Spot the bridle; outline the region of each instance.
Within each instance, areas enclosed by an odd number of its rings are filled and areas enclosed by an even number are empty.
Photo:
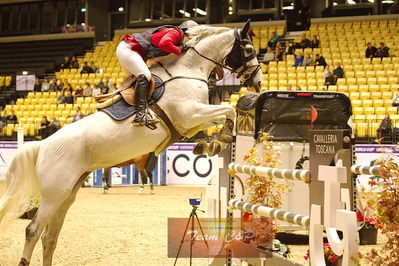
[[[200,56],[216,65],[227,69],[231,72],[236,74],[238,79],[244,74],[244,84],[251,87],[251,81],[257,73],[261,68],[260,64],[252,65],[248,65],[248,62],[256,57],[256,54],[253,48],[251,48],[251,52],[247,50],[246,45],[250,45],[253,47],[253,45],[251,41],[247,39],[243,39],[241,35],[236,28],[234,31],[235,40],[233,46],[231,50],[222,60],[223,63],[220,63],[206,56],[201,53],[193,46],[189,47],[189,50],[193,50]],[[168,70],[160,61],[156,63],[169,75],[170,79],[164,81],[156,87],[160,87],[173,80],[178,79],[191,79],[200,81],[208,84],[208,81],[204,79],[200,78],[183,76],[173,76]],[[255,70],[248,74],[248,69],[254,68],[255,66]],[[249,53],[250,55],[246,57],[245,52]]]
[[[254,50],[248,51],[246,47],[247,45],[251,45],[252,48],[253,46],[251,41],[247,39],[243,39],[237,29],[235,29],[234,32],[235,39],[234,44],[231,50],[222,60],[223,63],[220,63],[202,54],[194,47],[190,47],[190,49],[194,50],[198,55],[207,60],[210,61],[216,65],[227,69],[231,72],[236,74],[238,79],[244,74],[244,85],[250,85],[250,82],[261,68],[260,64],[252,65],[248,65],[248,62],[256,57],[256,54]],[[250,69],[255,67],[255,70],[250,73],[246,72]],[[251,54],[246,57],[245,52],[249,52]]]

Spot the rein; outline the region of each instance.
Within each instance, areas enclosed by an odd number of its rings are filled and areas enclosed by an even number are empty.
[[[204,79],[200,78],[193,77],[181,76],[172,76],[172,75],[168,70],[161,62],[157,62],[157,63],[169,76],[171,78],[165,81],[164,81],[157,86],[155,87],[158,88],[173,80],[180,79],[189,79],[201,81],[206,83],[207,85],[208,83],[208,81]]]
[[[224,63],[220,63],[202,54],[193,46],[188,48],[193,50],[201,57],[207,60],[220,67],[228,69],[231,72],[237,74],[237,78],[240,78],[247,70],[255,67],[255,70],[253,71],[245,77],[245,84],[254,77],[261,68],[260,64],[255,65],[247,66],[247,62],[256,57],[256,53],[252,53],[250,56],[246,57],[244,51],[246,43],[253,45],[251,41],[241,38],[238,30],[234,30],[235,41],[233,46],[231,52],[226,55],[221,62],[232,61],[238,62],[235,60],[231,59],[232,53],[236,51],[239,47],[241,62],[237,63],[241,65],[236,67],[228,65],[231,62]],[[156,63],[169,75],[170,79],[164,81],[155,88],[160,87],[173,80],[180,79],[189,79],[196,80],[204,82],[208,85],[208,81],[204,79],[194,77],[182,76],[173,76],[168,70],[160,61]]]

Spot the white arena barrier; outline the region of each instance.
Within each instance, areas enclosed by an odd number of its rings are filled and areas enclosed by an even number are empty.
[[[346,182],[346,168],[339,166],[330,166],[320,165],[318,180],[324,182],[324,220],[322,224],[322,209],[320,205],[312,204],[310,217],[294,213],[262,206],[247,203],[233,199],[228,202],[229,211],[239,210],[248,212],[262,216],[273,218],[283,221],[299,225],[309,229],[309,244],[311,265],[325,265],[323,246],[323,229],[327,234],[327,238],[334,253],[342,256],[342,265],[355,265],[353,258],[357,258],[358,242],[356,214],[355,212],[342,209],[340,184]],[[229,170],[236,173],[249,174],[255,174],[261,176],[269,176],[281,178],[296,179],[309,180],[310,176],[308,171],[301,170],[279,169],[260,167],[230,163]],[[351,170],[355,173],[379,174],[379,167],[353,166]],[[342,231],[343,235],[342,241],[338,235],[337,230]],[[337,165],[343,165],[341,160]]]

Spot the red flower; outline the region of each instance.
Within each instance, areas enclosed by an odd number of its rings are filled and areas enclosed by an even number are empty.
[[[331,257],[329,261],[333,263],[337,261],[338,259],[338,257]]]
[[[365,220],[364,217],[360,211],[357,211],[356,216],[357,214],[357,221],[360,222],[364,221]]]
[[[243,216],[243,222],[251,222],[252,220],[252,216],[251,218],[252,214],[248,212],[245,212]]]

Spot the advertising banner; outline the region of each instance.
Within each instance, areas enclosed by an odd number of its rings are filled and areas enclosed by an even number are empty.
[[[209,157],[206,155],[195,155],[192,153],[195,143],[177,143],[167,148],[167,158],[166,163],[167,175],[167,185],[207,185],[210,178],[216,174],[218,170],[216,166],[218,157],[217,156]]]
[[[384,151],[388,151],[394,153],[395,155],[399,155],[399,146],[395,145],[356,145],[355,147],[356,159],[356,164],[359,165],[373,165],[375,160],[378,158],[383,155]],[[357,185],[359,186],[360,185],[369,188],[368,182],[369,180],[370,175],[359,175],[357,179]],[[396,162],[399,163],[399,160]]]
[[[14,157],[17,151],[17,142],[0,142],[0,180],[5,178],[7,169],[9,164]]]

